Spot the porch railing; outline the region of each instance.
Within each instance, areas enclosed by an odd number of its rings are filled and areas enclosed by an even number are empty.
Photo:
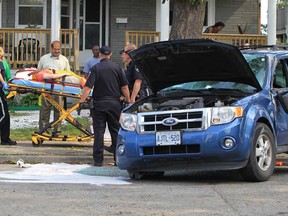
[[[144,44],[156,42],[160,41],[160,32],[146,31],[125,31],[125,36],[126,44],[131,43],[135,44],[138,47]]]
[[[230,44],[241,47],[241,46],[250,45],[267,45],[267,36],[263,35],[244,34],[211,34],[203,33],[202,36],[202,38],[207,39],[212,39],[212,40],[224,43]]]
[[[234,45],[237,46],[243,46],[248,44],[251,45],[267,45],[267,36],[262,35],[242,34],[236,35],[238,34],[207,34],[203,33],[202,36],[203,39],[211,39],[215,41],[221,42]],[[126,31],[125,33],[126,43],[133,43],[138,47],[144,44],[149,43],[160,41],[160,34],[159,32],[139,31]]]
[[[0,28],[0,44],[4,49],[6,57],[8,61],[13,69],[22,68],[26,66],[37,66],[39,60],[41,56],[50,52],[51,36],[51,29],[26,28],[22,29],[8,28]],[[67,57],[72,68],[72,70],[77,70],[78,67],[76,59],[78,59],[78,45],[77,30],[73,29],[61,29],[60,33],[61,35],[60,39],[62,43],[62,54]]]

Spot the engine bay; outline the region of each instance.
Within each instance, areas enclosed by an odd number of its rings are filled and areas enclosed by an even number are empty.
[[[146,101],[145,101],[136,107],[138,113],[139,112],[164,111],[172,110],[191,109],[203,108],[208,107],[212,107],[227,106],[231,105],[240,98],[238,98],[233,97],[229,96],[214,97],[212,96],[206,96],[204,97],[186,97],[178,98],[180,97],[174,98],[152,98]]]

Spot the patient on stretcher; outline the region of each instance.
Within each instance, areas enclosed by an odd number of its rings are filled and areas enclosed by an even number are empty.
[[[31,76],[31,80],[41,82],[53,82],[54,80],[59,81],[59,77],[60,78],[64,77],[65,78],[61,81],[66,82],[72,84],[80,84],[82,88],[83,87],[84,87],[86,81],[85,78],[81,77],[77,75],[71,71],[63,70],[59,70],[52,72],[54,71],[46,69],[44,70],[36,70],[29,73],[28,76]]]
[[[44,70],[38,70],[35,68],[30,68],[22,70],[18,70],[15,75],[14,78],[9,81],[10,84],[16,84],[18,88],[22,86],[26,86],[35,88],[39,88],[49,90],[53,89],[53,91],[62,92],[70,94],[81,94],[83,88],[86,82],[85,78],[79,76],[72,71],[64,70],[58,70],[54,71],[46,69]]]

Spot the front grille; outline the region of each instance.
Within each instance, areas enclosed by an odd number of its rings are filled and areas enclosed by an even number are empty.
[[[195,144],[191,145],[182,145],[164,146],[159,146],[143,147],[143,155],[159,155],[164,154],[162,155],[172,154],[176,154],[195,153],[199,153],[200,151],[200,145],[198,144]]]
[[[179,110],[156,112],[146,112],[140,113],[138,114],[139,126],[139,131],[140,133],[151,132],[161,131],[178,130],[188,129],[189,130],[204,130],[206,126],[205,124],[206,116],[205,109],[198,109],[196,110]],[[168,126],[163,124],[163,120],[168,118],[173,118],[178,119],[178,123],[176,125]]]

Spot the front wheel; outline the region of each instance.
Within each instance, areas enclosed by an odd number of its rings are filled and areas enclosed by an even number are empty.
[[[32,138],[32,143],[33,147],[40,147],[43,142],[43,140],[39,138],[35,140],[35,139]]]
[[[129,169],[128,173],[129,177],[134,180],[138,180],[146,178],[160,178],[164,176],[165,172],[161,171],[151,171],[147,172],[143,171],[130,171]]]
[[[241,173],[246,180],[259,182],[263,181],[267,181],[273,174],[275,166],[276,160],[276,148],[273,135],[269,127],[265,124],[261,123],[257,123],[254,133],[253,138],[248,164],[242,170],[241,168]]]

